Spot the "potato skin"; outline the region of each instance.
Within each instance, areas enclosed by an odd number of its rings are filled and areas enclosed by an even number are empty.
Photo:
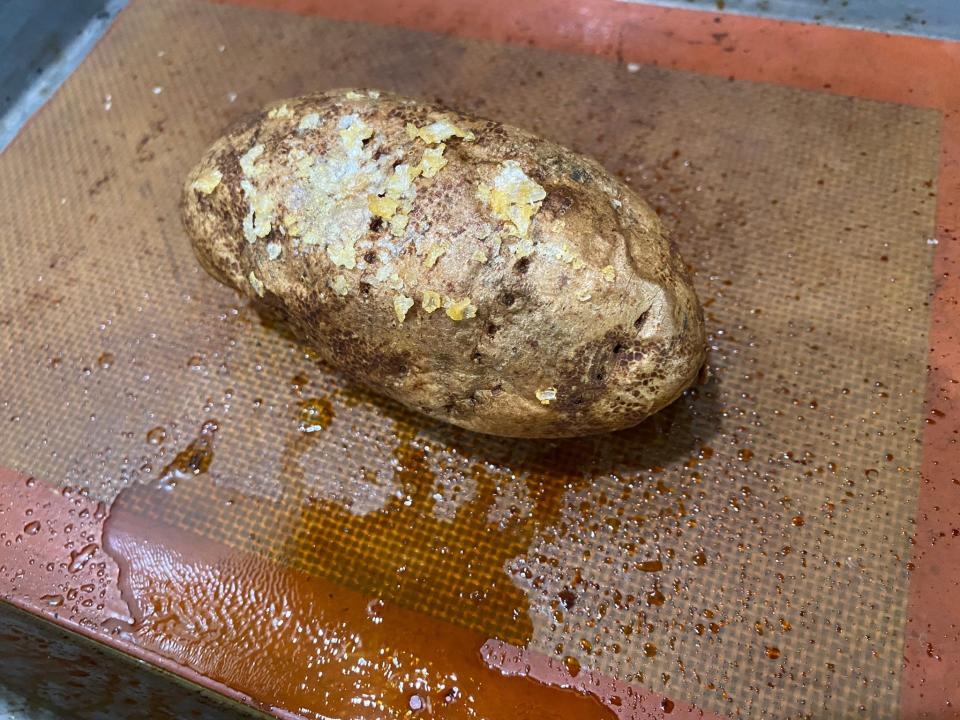
[[[513,437],[567,437],[631,427],[677,398],[693,381],[706,357],[702,311],[680,257],[665,237],[658,217],[635,193],[592,160],[513,127],[372,90],[336,90],[275,103],[233,127],[210,147],[183,186],[182,219],[200,262],[215,277],[278,314],[329,364],[421,413],[476,431]]]

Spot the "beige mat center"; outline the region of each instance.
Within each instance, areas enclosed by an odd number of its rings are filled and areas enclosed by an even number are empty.
[[[84,485],[107,501],[131,483],[150,483],[210,418],[220,422],[208,478],[134,495],[145,514],[502,638],[577,659],[581,665],[740,717],[846,716],[891,717],[896,709],[909,545],[915,503],[926,351],[938,118],[929,111],[648,68],[633,72],[611,61],[318,19],[177,1],[133,3],[93,54],[0,159],[0,462],[60,484]],[[640,428],[606,437],[554,444],[499,441],[444,427],[344,385],[198,269],[178,220],[180,181],[206,145],[232,120],[271,99],[337,86],[372,86],[441,102],[518,125],[595,156],[641,191],[673,227],[708,312],[713,378]],[[308,437],[298,433],[299,403],[309,398],[329,427]],[[291,378],[309,376],[298,396]]]

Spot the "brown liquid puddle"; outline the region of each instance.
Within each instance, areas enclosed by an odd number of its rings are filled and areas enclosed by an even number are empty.
[[[532,633],[525,595],[503,570],[507,561],[528,549],[533,534],[555,515],[569,480],[567,472],[550,473],[548,463],[527,482],[536,508],[531,518],[478,535],[470,526],[493,502],[497,481],[478,461],[470,469],[478,488],[472,501],[459,508],[454,523],[438,519],[427,509],[435,480],[426,458],[432,447],[402,422],[398,422],[394,472],[404,492],[379,511],[358,517],[341,504],[307,495],[301,459],[335,419],[330,398],[301,398],[292,430],[286,440],[283,466],[284,502],[297,507],[281,552],[271,560],[200,537],[183,527],[195,527],[199,516],[207,523],[240,523],[268,501],[237,496],[214,483],[207,471],[213,463],[218,423],[211,419],[160,474],[159,487],[131,486],[116,499],[104,529],[103,546],[120,567],[120,588],[134,622],[112,626],[130,640],[229,687],[240,689],[266,708],[276,708],[307,717],[395,718],[613,718],[613,713],[593,696],[539,682],[521,674],[505,675],[488,665],[479,651],[492,638],[523,645]],[[565,661],[570,679],[581,671],[573,658]],[[298,397],[308,382],[298,376],[292,384]],[[396,542],[414,533],[429,542]],[[163,522],[143,517],[144,506]]]

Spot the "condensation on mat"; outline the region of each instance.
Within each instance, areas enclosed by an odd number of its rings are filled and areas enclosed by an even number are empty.
[[[3,463],[60,484],[83,485],[107,501],[130,484],[149,484],[214,419],[214,459],[204,480],[133,495],[139,513],[430,614],[716,710],[745,717],[811,715],[891,717],[897,705],[911,529],[917,491],[925,363],[939,120],[933,111],[642,67],[636,72],[604,59],[231,7],[134,1],[99,47],[0,160],[0,312]],[[711,379],[637,430],[557,444],[504,441],[434,423],[347,385],[199,270],[178,220],[178,197],[184,173],[227,124],[271,99],[342,86],[371,86],[431,99],[521,126],[598,158],[639,190],[662,214],[695,272],[711,335]],[[300,433],[304,420],[326,429]]]

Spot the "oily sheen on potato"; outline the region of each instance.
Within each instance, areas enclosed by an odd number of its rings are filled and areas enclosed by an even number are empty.
[[[666,239],[656,214],[630,189],[594,161],[514,127],[374,90],[339,90],[280,101],[234,126],[211,146],[187,178],[182,197],[183,220],[200,262],[212,275],[280,316],[326,363],[411,408],[474,431],[517,437],[561,437],[604,432],[632,426],[676,399],[696,377],[706,355],[702,311],[678,253]]]

